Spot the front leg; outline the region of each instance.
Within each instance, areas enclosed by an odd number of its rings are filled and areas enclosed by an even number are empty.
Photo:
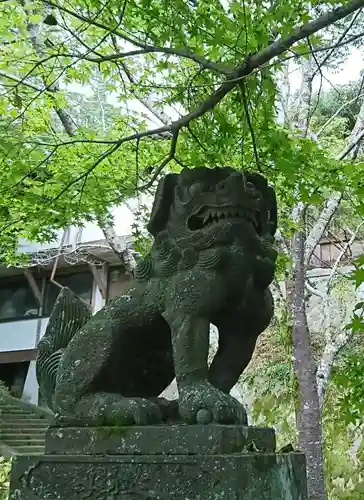
[[[210,383],[225,393],[229,393],[251,360],[255,347],[258,336],[267,328],[273,315],[273,300],[270,291],[267,289],[262,292],[256,290],[251,293],[250,300],[234,313],[230,313],[227,317],[221,318],[217,325],[219,333],[219,348],[210,367],[209,374],[209,379]]]
[[[242,325],[244,325],[244,319],[238,315],[231,317],[220,324],[218,328],[219,332],[219,348],[211,364],[209,372],[209,380],[212,385],[228,395],[231,390],[238,381],[245,368],[249,363],[253,354],[256,342],[258,336],[255,330],[248,330],[242,333]],[[244,408],[243,424],[248,425],[247,415]]]
[[[249,363],[252,357],[258,335],[254,330],[242,332],[242,325],[245,322],[240,318],[239,322],[236,318],[232,319],[222,323],[219,327],[219,348],[211,364],[209,372],[209,380],[212,385],[225,393],[229,394],[231,390],[238,381],[241,375]]]
[[[165,311],[164,316],[170,326],[171,330],[176,379],[179,391],[179,411],[182,418],[189,423],[245,423],[245,414],[243,406],[231,396],[220,391],[208,382],[208,373],[209,325],[209,318],[181,312],[175,309]]]

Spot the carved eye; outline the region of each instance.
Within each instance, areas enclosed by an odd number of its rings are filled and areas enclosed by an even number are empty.
[[[222,181],[220,181],[216,186],[216,192],[220,194],[224,194],[227,193],[228,189],[228,186],[226,181],[224,180]]]
[[[260,192],[252,182],[248,181],[245,185],[246,187],[246,191],[249,196],[256,199],[260,198]]]
[[[195,196],[201,192],[203,190],[203,186],[201,182],[196,182],[190,186],[188,190],[190,195],[191,196]]]
[[[186,197],[187,193],[187,189],[180,185],[177,185],[176,188],[176,194],[178,198],[182,201],[184,201]]]

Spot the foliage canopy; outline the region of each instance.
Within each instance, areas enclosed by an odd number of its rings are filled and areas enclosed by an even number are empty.
[[[341,48],[354,40],[340,20],[347,15],[353,30],[362,18],[357,11],[359,2],[345,2],[335,11],[336,2],[311,2],[311,8],[302,0],[276,1],[273,8],[269,2],[204,0],[194,1],[132,0],[103,2],[80,0],[68,2],[6,0],[0,3],[0,78],[2,89],[0,97],[0,170],[1,202],[0,206],[1,250],[6,263],[13,262],[17,238],[22,237],[43,241],[51,240],[56,229],[107,215],[111,207],[141,189],[150,189],[162,168],[224,164],[263,171],[275,182],[280,198],[289,206],[299,194],[304,202],[321,202],[323,194],[321,187],[336,189],[348,184],[348,172],[313,140],[300,138],[295,132],[276,124],[277,77],[287,60],[305,57],[313,50],[318,63],[332,53],[332,21],[339,20],[336,26]],[[321,20],[313,26],[312,19]],[[305,30],[298,28],[306,23]]]

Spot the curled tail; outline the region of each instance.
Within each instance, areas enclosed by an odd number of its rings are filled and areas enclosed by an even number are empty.
[[[41,393],[49,408],[53,410],[53,397],[55,389],[59,364],[65,349],[78,330],[90,319],[91,315],[90,307],[88,306],[68,288],[64,287],[60,292],[58,296],[50,316],[48,324],[44,335],[37,346],[38,350],[36,364],[36,374]]]

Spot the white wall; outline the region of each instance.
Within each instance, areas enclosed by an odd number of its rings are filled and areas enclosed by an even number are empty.
[[[37,344],[44,334],[48,322],[48,318],[37,318],[32,319],[0,323],[0,336],[1,340],[0,347],[0,352],[9,351],[21,351],[35,348]],[[26,378],[22,398],[23,400],[34,404],[38,404],[38,385],[36,377],[35,365],[36,361],[31,361],[29,367]]]
[[[37,343],[37,331],[39,327],[39,339],[43,336],[48,322],[48,318],[37,319],[31,319],[16,321],[0,323],[0,352],[34,349]]]
[[[21,399],[27,403],[31,403],[38,406],[39,398],[38,396],[39,388],[36,375],[36,360],[30,362],[29,367],[24,385],[23,393]]]
[[[44,335],[48,322],[48,318],[32,319],[0,323],[0,352],[32,349],[36,347],[39,341]],[[38,403],[38,394],[39,388],[36,376],[36,361],[31,361],[27,373],[22,396],[22,400],[37,405]],[[94,279],[93,288],[92,313],[96,313],[105,303]]]

